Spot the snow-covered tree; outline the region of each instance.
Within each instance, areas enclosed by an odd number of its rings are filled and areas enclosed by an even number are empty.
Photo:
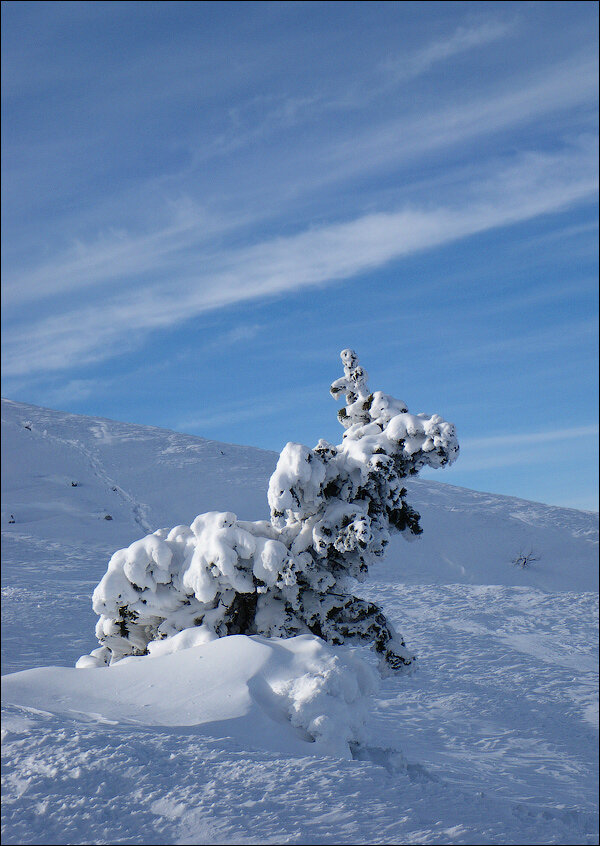
[[[396,670],[412,664],[413,657],[378,605],[352,595],[352,586],[366,578],[370,564],[384,552],[392,532],[400,532],[407,538],[420,534],[419,515],[407,502],[402,480],[417,473],[423,466],[441,467],[454,462],[459,452],[454,426],[437,415],[410,414],[404,403],[381,392],[370,393],[365,372],[352,349],[341,352],[345,375],[333,383],[330,391],[335,398],[345,395],[346,404],[337,415],[345,429],[342,444],[335,446],[321,440],[313,449],[289,442],[282,451],[268,487],[271,521],[243,522],[230,512],[201,513],[191,525],[159,530],[115,553],[93,596],[93,608],[100,616],[95,632],[102,646],[78,661],[78,667],[113,663],[125,656],[151,653],[153,642],[198,626],[195,642],[235,634],[258,634],[280,638],[310,632],[333,644],[364,641],[371,643],[386,665]]]

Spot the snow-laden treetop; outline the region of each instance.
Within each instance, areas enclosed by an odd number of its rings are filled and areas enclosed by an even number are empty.
[[[379,391],[370,393],[366,374],[353,350],[345,349],[341,354],[345,374],[330,386],[335,399],[345,394],[346,405],[337,415],[345,429],[342,444],[335,446],[322,440],[313,448],[289,442],[281,453],[267,490],[271,520],[245,523],[228,511],[200,514],[191,525],[159,530],[112,555],[107,572],[93,594],[93,608],[101,616],[95,630],[102,647],[77,662],[79,667],[112,663],[127,655],[143,655],[152,650],[152,643],[197,626],[196,636],[208,640],[236,633],[284,637],[310,632],[333,644],[369,640],[385,662],[395,670],[411,664],[413,657],[377,605],[351,595],[352,580],[363,581],[373,560],[384,553],[392,531],[400,531],[407,538],[421,533],[418,514],[407,502],[401,480],[427,466],[442,467],[455,461],[459,450],[454,427],[437,415],[410,414],[404,403]]]

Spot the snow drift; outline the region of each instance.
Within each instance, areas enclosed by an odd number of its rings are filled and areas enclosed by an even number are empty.
[[[308,634],[288,639],[269,639],[261,637],[231,636],[204,643],[205,629],[191,628],[151,645],[149,658],[127,657],[110,668],[89,669],[84,673],[68,668],[44,668],[15,673],[3,679],[3,701],[80,719],[160,726],[192,726],[203,735],[233,738],[288,755],[326,755],[350,759],[350,744],[362,741],[369,697],[377,688],[375,672],[350,650],[330,648],[320,639]]]

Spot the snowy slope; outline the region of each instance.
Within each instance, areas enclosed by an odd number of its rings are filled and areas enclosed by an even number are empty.
[[[198,512],[228,509],[247,521],[268,518],[266,488],[278,455],[253,448],[219,443],[160,429],[67,414],[2,400],[2,531],[15,538],[26,534],[39,539],[102,544],[109,552],[158,528],[191,522]],[[597,548],[599,515],[454,487],[440,482],[409,480],[410,502],[421,513],[424,535],[410,545],[398,536],[377,574],[410,583],[516,584],[550,590],[598,590]],[[526,571],[508,565],[521,552],[533,552],[540,562]],[[12,513],[16,523],[7,524]]]
[[[3,674],[4,724],[4,842],[235,843],[410,843],[597,843],[597,515],[416,480],[410,483],[409,502],[422,513],[423,536],[409,545],[399,537],[359,591],[379,602],[420,658],[413,676],[387,678],[369,702],[364,735],[353,747],[354,759],[308,741],[290,684],[297,673],[314,687],[329,697],[324,708],[356,716],[364,705],[327,676],[331,655],[307,664],[292,651],[268,658],[254,638],[244,638],[215,666],[241,665],[217,696],[231,704],[216,721],[206,692],[214,675],[214,644],[195,646],[158,658],[129,659],[145,707],[125,708],[131,676],[114,670],[29,670],[34,667],[72,667],[77,657],[95,646],[90,596],[112,552],[155,528],[189,522],[203,510],[230,510],[251,521],[267,516],[266,489],[277,455],[152,428],[78,416],[2,401]],[[537,558],[526,570],[510,563],[521,551]],[[195,703],[188,720],[178,708],[182,701]],[[165,719],[164,696],[170,703],[170,719]]]

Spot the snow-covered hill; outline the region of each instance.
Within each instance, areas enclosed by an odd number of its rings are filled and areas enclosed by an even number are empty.
[[[334,680],[330,654],[308,657],[303,643],[272,656],[268,646],[243,637],[234,651],[218,657],[209,643],[160,657],[130,659],[141,706],[126,706],[125,688],[111,687],[117,669],[73,670],[76,659],[96,646],[90,596],[112,552],[154,529],[188,522],[204,510],[229,510],[250,521],[267,517],[266,487],[278,456],[257,449],[214,442],[159,429],[71,415],[2,400],[2,642],[4,683],[4,840],[8,843],[166,843],[365,843],[597,842],[597,565],[598,515],[417,480],[411,481],[409,501],[422,515],[423,536],[409,544],[399,537],[359,591],[377,600],[421,659],[413,676],[387,678],[369,703],[364,739],[353,745],[353,759],[331,758],[332,748],[308,743],[302,721],[311,684],[331,709],[354,715],[359,698]],[[237,687],[222,680],[220,698],[233,700],[218,721],[206,703],[215,666],[234,663],[238,655]],[[525,569],[512,563],[521,553],[532,557]],[[295,674],[305,679],[301,694],[293,682]],[[195,684],[180,686],[186,674],[193,674]]]

